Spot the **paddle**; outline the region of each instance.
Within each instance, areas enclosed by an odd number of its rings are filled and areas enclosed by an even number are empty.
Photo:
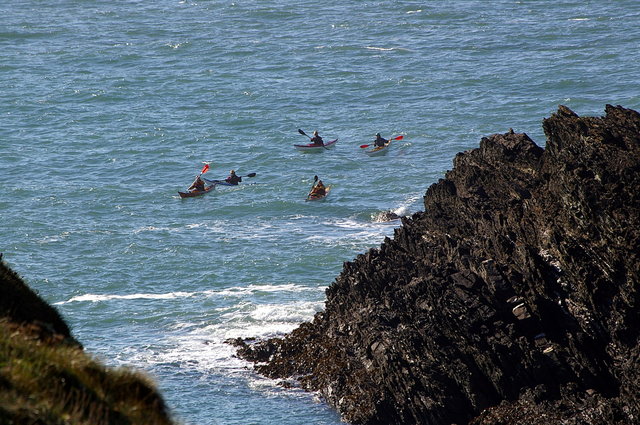
[[[224,180],[211,180],[204,178],[202,179],[209,183],[220,183],[226,181]],[[250,173],[244,176],[240,176],[241,178],[244,177],[249,177],[251,178],[256,176],[256,175],[255,171],[254,173]]]
[[[199,178],[210,169],[210,165],[209,163],[205,163],[200,173],[196,178],[192,184],[191,186],[193,186],[198,179]],[[187,190],[191,190],[191,188]],[[204,180],[206,180],[205,178]]]
[[[391,142],[393,140],[402,140],[403,138],[403,136],[401,135],[394,138],[388,140],[387,144]],[[359,148],[366,148],[372,145],[373,144],[364,144],[359,146],[361,147]]]
[[[318,180],[318,176],[316,174],[314,177],[314,182],[310,191],[307,196],[305,201],[308,201],[315,187]]]
[[[302,129],[298,129],[298,132],[302,135],[303,135],[307,137],[311,140],[312,138],[305,133]],[[329,150],[330,149],[325,146],[324,147],[324,142],[321,146],[327,150]]]

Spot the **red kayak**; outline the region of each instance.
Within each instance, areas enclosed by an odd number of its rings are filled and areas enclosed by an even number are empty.
[[[212,184],[204,189],[205,190],[196,190],[185,192],[178,192],[181,198],[184,198],[201,196],[215,189],[216,184]]]
[[[294,144],[294,146],[297,150],[305,152],[320,152],[326,149],[331,149],[335,144],[338,140],[339,139],[335,139],[324,144],[324,145],[307,144],[301,145],[303,144]]]

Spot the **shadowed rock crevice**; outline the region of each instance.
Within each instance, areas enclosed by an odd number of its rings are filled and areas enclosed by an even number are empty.
[[[536,423],[637,423],[640,419],[640,405],[635,394],[640,383],[638,338],[640,322],[638,298],[640,227],[640,113],[607,104],[605,117],[580,117],[564,106],[542,123],[548,142],[543,150],[526,135],[511,131],[482,138],[479,148],[456,155],[453,169],[425,192],[424,211],[404,219],[390,240],[349,262],[328,289],[325,310],[283,338],[253,343],[237,341],[240,356],[256,362],[258,372],[319,392],[348,422],[367,424]]]

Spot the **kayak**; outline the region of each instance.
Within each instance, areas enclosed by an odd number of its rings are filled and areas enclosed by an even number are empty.
[[[201,191],[197,190],[190,191],[186,192],[178,192],[181,198],[195,197],[203,195],[215,189],[216,184],[212,184]]]
[[[306,200],[308,201],[315,200],[320,200],[325,198],[329,193],[331,189],[331,186],[327,186],[325,190],[325,194],[323,195],[309,195]]]
[[[234,184],[227,182],[223,180],[212,180],[204,179],[206,182],[223,186],[238,186],[238,184]]]
[[[373,149],[365,150],[365,153],[369,156],[377,156],[384,155],[388,152],[388,148],[390,144],[391,143],[387,143],[383,146],[377,146]]]
[[[322,146],[323,145],[305,144],[304,145],[298,144],[294,144],[294,146],[297,150],[305,152],[312,152],[314,153],[323,151],[326,149],[331,149],[335,145],[338,140],[339,139],[335,139],[326,143]]]

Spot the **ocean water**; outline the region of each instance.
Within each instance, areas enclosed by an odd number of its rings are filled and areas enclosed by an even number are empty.
[[[530,0],[385,1],[350,2],[301,0],[173,1],[29,0],[0,3],[0,245],[4,258],[42,297],[57,307],[88,351],[111,366],[127,365],[142,370],[156,381],[176,419],[185,424],[340,424],[340,418],[315,395],[281,387],[257,374],[223,341],[237,337],[267,337],[285,333],[323,309],[324,291],[339,273],[344,262],[381,243],[400,223],[375,220],[382,210],[408,215],[421,209],[423,192],[449,169],[456,153],[477,147],[481,137],[514,129],[545,145],[541,122],[563,103],[580,115],[602,116],[606,102],[640,110],[640,4],[637,0],[545,2]],[[212,164],[207,179],[224,178],[232,168],[242,175],[257,173],[237,187],[220,187],[201,198],[179,199],[177,191],[186,189],[205,162]],[[308,142],[296,129],[318,130],[325,140],[340,138],[334,149],[314,154],[297,152],[292,144]],[[358,145],[371,143],[377,131],[384,137],[405,136],[380,157],[367,157]],[[304,202],[316,174],[333,189],[323,202]]]

